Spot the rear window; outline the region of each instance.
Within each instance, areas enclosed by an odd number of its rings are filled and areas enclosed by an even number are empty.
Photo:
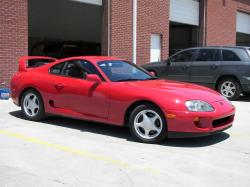
[[[249,60],[249,56],[248,55],[244,49],[237,49],[231,50],[223,49],[222,51],[222,55],[223,61],[247,61]]]

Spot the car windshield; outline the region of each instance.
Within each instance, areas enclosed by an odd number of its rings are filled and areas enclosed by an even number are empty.
[[[124,61],[118,60],[112,60],[108,61],[103,61],[98,63],[98,65],[100,68],[112,82],[118,82],[133,81],[137,81],[152,80],[156,78],[152,76],[146,72],[142,69],[136,66]]]

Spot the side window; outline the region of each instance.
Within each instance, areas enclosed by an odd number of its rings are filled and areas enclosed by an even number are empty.
[[[78,61],[69,61],[71,62],[66,62],[65,66],[63,67],[61,75],[69,77],[77,78],[81,79],[85,79],[86,75],[87,72],[82,68],[81,67],[80,62]]]
[[[84,70],[85,69],[86,70],[88,74],[94,74],[99,75],[99,77],[103,80],[104,80],[102,76],[95,66],[89,62],[81,60],[80,62],[79,60],[80,63]]]
[[[222,53],[223,61],[241,61],[240,57],[235,53],[233,51],[229,50],[222,50]]]
[[[220,59],[219,50],[211,49],[200,49],[196,59],[195,61],[219,61]]]
[[[171,58],[171,62],[185,62],[192,61],[193,58],[196,51],[197,50],[188,50],[177,54]]]
[[[60,63],[55,65],[50,68],[50,72],[51,74],[60,75],[62,69],[65,63],[63,62],[64,63]]]

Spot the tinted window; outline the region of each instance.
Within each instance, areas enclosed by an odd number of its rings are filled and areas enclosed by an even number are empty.
[[[233,51],[231,50],[222,50],[222,53],[223,61],[241,61],[240,57]]]
[[[60,75],[62,68],[63,67],[65,63],[60,63],[56,65],[55,64],[52,68],[51,66],[50,73],[58,75]]]
[[[89,62],[85,61],[80,61],[81,66],[82,64],[83,69],[85,69],[88,74],[94,74],[99,75],[99,77],[103,80],[104,80],[102,76],[95,66]]]
[[[200,49],[196,59],[196,61],[218,61],[220,60],[219,51],[220,50],[210,49]]]
[[[69,61],[71,62],[66,62],[65,66],[63,68],[61,75],[70,77],[84,79],[86,77],[86,73],[87,73],[81,66],[79,62],[80,61]]]
[[[171,62],[185,62],[192,61],[193,57],[195,53],[195,50],[189,50],[179,53],[171,58]]]

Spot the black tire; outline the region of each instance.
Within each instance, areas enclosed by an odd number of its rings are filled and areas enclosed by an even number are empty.
[[[238,80],[234,78],[230,77],[226,77],[219,81],[217,89],[218,92],[225,97],[230,100],[237,100],[240,96],[242,91],[241,86]],[[228,82],[232,83],[235,87],[235,89],[234,94],[230,95],[225,94],[225,92],[223,93],[222,87],[224,83],[225,83]]]
[[[40,94],[40,93],[33,89],[30,89],[26,91],[22,94],[21,102],[21,106],[22,112],[25,118],[32,121],[40,121],[45,119],[46,117],[45,113],[43,100]],[[27,95],[30,95],[28,94],[32,94],[36,96],[38,100],[39,109],[37,109],[36,115],[32,116],[28,115],[29,114],[25,111],[25,107],[24,104],[25,106],[24,100]]]
[[[166,120],[163,114],[159,108],[153,105],[149,104],[142,104],[144,105],[137,106],[132,112],[129,118],[129,126],[131,134],[135,139],[137,141],[144,143],[158,143],[164,140],[167,136],[168,135],[167,124]],[[153,111],[158,114],[162,122],[162,128],[158,136],[152,139],[146,139],[140,136],[137,132],[135,128],[136,128],[134,123],[136,116],[141,112],[145,110],[149,110]]]
[[[245,92],[242,94],[246,97],[250,97],[250,93],[249,92]]]

